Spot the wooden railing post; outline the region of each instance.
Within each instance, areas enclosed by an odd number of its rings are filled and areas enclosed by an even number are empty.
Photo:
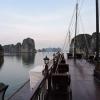
[[[48,91],[51,91],[51,72],[48,77]]]
[[[47,80],[48,90],[51,90],[51,71],[49,74],[48,65],[46,63],[45,68],[45,73]]]

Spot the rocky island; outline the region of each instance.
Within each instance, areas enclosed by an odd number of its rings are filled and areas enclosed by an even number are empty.
[[[76,36],[76,53],[78,53],[87,54],[85,53],[95,54],[96,50],[96,45],[95,47],[96,39],[96,33],[95,31],[92,35],[86,34],[80,34]],[[75,39],[74,37],[71,41],[70,48],[70,53],[73,53],[74,47],[74,39]],[[100,47],[100,46],[99,45],[99,47]]]
[[[22,45],[20,42],[15,45],[13,44],[5,45],[3,46],[4,52],[5,53],[32,53],[36,52],[35,45],[35,44],[34,40],[30,38],[27,38],[23,40]]]

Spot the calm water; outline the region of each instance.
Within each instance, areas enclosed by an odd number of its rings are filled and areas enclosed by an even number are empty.
[[[52,58],[53,53],[37,53],[35,54],[25,54],[14,56],[4,56],[4,61],[3,63],[0,67],[0,82],[2,82],[9,85],[9,87],[6,92],[6,96],[5,94],[6,98],[8,98],[10,96],[19,88],[29,79],[29,70],[39,65],[43,65],[44,64],[43,59],[47,54],[49,58]]]

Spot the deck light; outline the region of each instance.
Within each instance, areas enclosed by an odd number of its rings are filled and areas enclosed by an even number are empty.
[[[44,58],[44,62],[46,65],[49,64],[49,58],[47,56]]]

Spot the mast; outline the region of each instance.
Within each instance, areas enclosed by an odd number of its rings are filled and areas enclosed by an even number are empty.
[[[71,37],[70,34],[70,30],[69,32],[69,42],[68,40],[69,46],[69,52],[70,50],[70,41]]]
[[[97,63],[99,60],[99,7],[98,0],[96,0],[96,55]]]
[[[78,1],[76,4],[76,17],[75,28],[75,32],[74,45],[74,60],[76,60],[76,39],[77,29],[77,25],[78,13]]]
[[[100,80],[100,69],[99,56],[99,5],[98,0],[96,0],[96,65],[94,71],[94,76]]]

